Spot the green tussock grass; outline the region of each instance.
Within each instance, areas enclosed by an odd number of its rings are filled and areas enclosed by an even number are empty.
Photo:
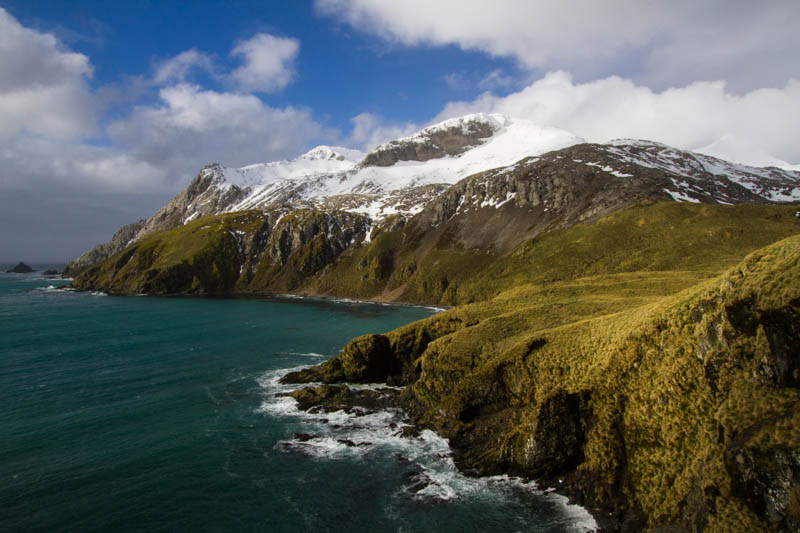
[[[505,291],[488,301],[465,305],[387,335],[397,345],[398,337],[418,335],[420,330],[436,331],[436,324],[456,319],[459,327],[436,338],[417,357],[422,373],[412,388],[415,397],[426,407],[423,422],[454,438],[493,424],[496,439],[489,446],[467,453],[467,463],[515,466],[524,472],[531,433],[543,402],[562,392],[573,394],[589,393],[592,418],[578,471],[591,473],[592,485],[583,488],[599,501],[605,500],[603,487],[619,487],[645,515],[650,526],[679,522],[694,493],[712,488],[719,493],[720,511],[702,517],[709,530],[748,528],[755,531],[768,527],[744,502],[731,496],[731,479],[724,463],[724,455],[736,436],[746,435],[745,449],[764,450],[796,447],[800,439],[800,392],[755,378],[770,351],[760,330],[744,330],[730,314],[743,302],[752,302],[753,308],[791,322],[793,314],[783,314],[800,300],[800,237],[792,237],[750,254],[742,263],[711,279],[705,271],[647,272],[608,274],[540,285],[530,284]]]
[[[592,224],[579,224],[569,229],[547,232],[523,244],[511,254],[500,259],[459,290],[457,301],[470,301],[489,298],[508,288],[530,283],[540,283],[612,273],[688,270],[713,276],[738,261],[748,252],[800,231],[800,224],[794,215],[796,208],[789,206],[742,205],[732,206],[703,205],[684,203],[661,203],[629,208],[610,215]]]
[[[499,471],[538,472],[531,462],[531,440],[545,404],[562,393],[586,399],[585,440],[574,474],[575,485],[592,500],[612,506],[621,497],[644,515],[647,524],[712,530],[767,530],[771,527],[733,492],[724,454],[735,446],[760,451],[796,446],[800,439],[800,398],[796,389],[779,387],[754,377],[770,352],[761,329],[743,330],[729,314],[744,301],[754,301],[754,317],[762,312],[784,317],[800,296],[800,237],[779,240],[800,231],[794,208],[769,206],[705,206],[655,203],[614,214],[597,224],[545,233],[460,283],[454,300],[470,302],[387,334],[393,352],[418,371],[410,391],[421,406],[419,421],[449,437],[462,449],[462,466],[486,473]],[[734,440],[744,433],[748,437],[742,445]]]
[[[131,294],[218,293],[230,290],[236,282],[242,262],[235,232],[246,235],[255,233],[263,221],[259,212],[241,212],[198,219],[178,228],[145,236],[130,247],[100,264],[90,268],[78,275],[71,284],[78,289],[102,290],[115,294]]]

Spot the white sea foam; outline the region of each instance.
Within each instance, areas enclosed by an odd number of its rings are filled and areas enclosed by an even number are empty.
[[[289,356],[311,357],[312,358],[323,358],[328,357],[327,355],[313,352],[276,352],[276,355]]]
[[[49,286],[39,287],[35,288],[34,290],[38,291],[47,292],[52,292],[62,290],[57,287],[53,285],[47,285]]]
[[[462,499],[513,499],[521,490],[551,501],[562,510],[563,527],[576,532],[594,531],[599,526],[584,508],[569,503],[566,497],[553,493],[552,489],[542,490],[533,482],[503,475],[477,478],[464,476],[456,467],[448,441],[430,430],[424,430],[413,436],[405,436],[404,432],[409,426],[406,416],[399,408],[370,413],[337,411],[329,413],[301,411],[292,397],[275,395],[296,389],[297,385],[284,385],[279,383],[280,378],[287,373],[305,367],[270,371],[257,380],[264,393],[264,399],[258,410],[270,416],[295,418],[299,425],[293,437],[278,441],[276,449],[290,453],[301,453],[315,458],[335,460],[346,457],[352,460],[360,460],[373,454],[391,453],[408,462],[411,469],[410,475],[398,492],[398,496],[421,501],[444,502]],[[375,390],[388,387],[383,384],[347,384],[352,390]]]

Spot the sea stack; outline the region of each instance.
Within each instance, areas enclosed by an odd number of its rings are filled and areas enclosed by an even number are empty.
[[[19,262],[15,267],[7,271],[7,273],[30,273],[36,271],[23,262]]]

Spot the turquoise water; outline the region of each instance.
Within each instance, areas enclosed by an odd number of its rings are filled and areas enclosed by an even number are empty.
[[[581,508],[566,505],[562,497],[538,491],[532,485],[504,478],[468,479],[454,470],[446,442],[428,431],[416,438],[401,438],[402,413],[308,415],[295,410],[293,400],[273,396],[284,389],[276,381],[288,369],[317,363],[335,354],[351,337],[369,332],[386,331],[433,313],[431,309],[281,298],[260,300],[118,297],[54,290],[64,282],[44,279],[39,275],[0,274],[0,517],[1,531],[542,531],[580,531],[592,523]]]

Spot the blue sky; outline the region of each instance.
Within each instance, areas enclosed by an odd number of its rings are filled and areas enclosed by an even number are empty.
[[[565,129],[595,143],[621,137],[647,138],[749,164],[800,165],[800,53],[800,4],[794,0],[674,2],[627,0],[492,0],[404,0],[232,1],[228,2],[0,0],[0,260],[66,260],[109,238],[118,226],[150,215],[211,161],[236,166],[293,157],[321,143],[364,150],[442,119],[477,111],[502,113]]]
[[[456,44],[437,47],[395,46],[356,31],[346,25],[315,13],[312,3],[289,1],[106,2],[94,1],[59,2],[34,0],[0,2],[23,25],[57,36],[69,49],[89,56],[94,69],[90,84],[94,89],[123,84],[129,76],[148,77],[157,63],[192,48],[209,55],[222,66],[234,67],[238,61],[230,53],[235,44],[260,33],[299,40],[300,49],[293,66],[293,80],[286,90],[258,94],[270,106],[302,106],[314,110],[320,121],[345,133],[352,128],[351,119],[362,112],[374,113],[389,122],[425,123],[437,114],[448,101],[473,98],[482,92],[481,80],[499,70],[508,81],[498,89],[510,90],[530,77],[530,72],[520,72],[513,58],[493,57],[481,51],[463,51]],[[196,71],[188,80],[214,90],[225,90],[221,83]],[[158,97],[153,92],[141,95],[141,101],[155,101]],[[111,110],[112,115],[124,112],[125,105]]]

